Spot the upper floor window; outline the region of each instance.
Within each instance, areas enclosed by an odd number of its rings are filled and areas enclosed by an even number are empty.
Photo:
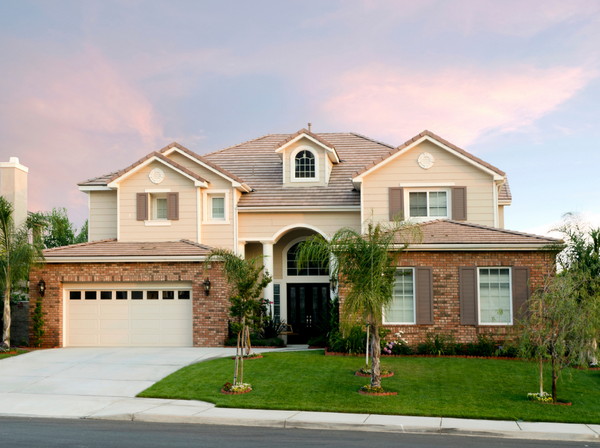
[[[202,195],[203,207],[202,205],[203,213],[203,218],[202,223],[206,225],[219,225],[230,224],[229,220],[230,218],[230,195],[229,190],[223,189],[211,190],[207,191],[203,191]]]
[[[225,196],[215,196],[211,195],[211,219],[216,220],[225,220]]]
[[[160,220],[167,220],[167,201],[166,194],[164,194],[159,197],[158,195],[151,195],[152,200],[153,212],[153,219]]]
[[[311,152],[307,150],[302,150],[296,154],[295,159],[295,178],[300,179],[305,179],[307,178],[312,179],[316,179],[316,164],[315,155]]]
[[[409,206],[408,214],[410,218],[446,218],[449,216],[448,211],[448,195],[447,191],[415,191],[413,192],[409,192],[408,198]]]

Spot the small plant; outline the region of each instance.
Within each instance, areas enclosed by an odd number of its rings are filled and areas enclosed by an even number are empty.
[[[541,394],[539,393],[528,393],[528,400],[533,401],[545,403],[549,403],[553,402],[552,395],[547,392],[542,392]]]
[[[233,393],[239,393],[248,392],[252,390],[251,384],[247,383],[238,383],[234,385],[228,382],[223,385],[223,391]]]
[[[361,391],[369,393],[385,393],[386,391],[381,387],[373,387],[370,385],[366,385],[360,388]]]
[[[1,344],[0,342],[0,353],[6,353],[12,350],[11,349],[6,343],[2,342]]]

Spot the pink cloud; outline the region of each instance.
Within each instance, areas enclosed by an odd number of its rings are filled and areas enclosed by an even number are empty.
[[[425,129],[433,131],[458,144],[468,144],[484,133],[489,131],[510,132],[532,125],[539,118],[554,110],[580,90],[593,77],[593,73],[581,67],[559,67],[540,69],[530,66],[515,66],[502,71],[475,68],[445,69],[434,73],[394,68],[383,65],[373,65],[367,68],[351,71],[342,75],[334,95],[323,104],[323,110],[330,119],[347,128],[359,129],[366,134],[382,136],[398,144]]]

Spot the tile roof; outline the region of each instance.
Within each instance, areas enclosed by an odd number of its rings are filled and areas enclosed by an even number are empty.
[[[505,182],[500,189],[498,199],[501,201],[510,201],[512,200],[512,196],[508,180],[505,179]]]
[[[290,134],[271,134],[228,148],[204,155],[205,158],[230,171],[234,172],[242,178],[255,190],[251,193],[242,195],[238,207],[275,206],[291,207],[306,206],[360,206],[360,193],[355,190],[351,178],[351,174],[362,167],[371,160],[379,158],[395,147],[385,144],[354,133],[323,133],[314,135],[334,146],[341,161],[333,166],[328,186],[317,187],[283,188],[282,161],[275,151],[274,147],[289,138]]]
[[[505,177],[506,173],[481,159],[449,142],[433,133],[427,130],[426,130],[389,152],[378,160],[375,160],[365,166],[361,169],[354,173],[352,177],[354,178],[364,173],[377,165],[383,161],[397,153],[423,137],[428,136],[449,147],[472,160]]]
[[[548,245],[554,245],[564,243],[559,239],[537,235],[469,223],[450,220],[434,220],[420,224],[422,232],[422,240],[419,244],[425,245],[434,244],[483,244],[538,245],[541,247]],[[396,239],[399,244],[403,243],[403,239],[401,235]]]
[[[65,257],[95,257],[159,257],[163,256],[174,257],[205,256],[213,249],[211,247],[193,242],[188,240],[183,240],[168,242],[119,242],[115,239],[102,240],[47,249],[42,252],[46,258]]]
[[[114,181],[143,163],[149,159],[155,157],[185,173],[196,180],[207,183],[209,181],[196,173],[163,155],[162,153],[156,151],[147,155],[125,168],[119,171],[95,178],[87,180],[78,184],[80,186],[108,185],[109,183]]]

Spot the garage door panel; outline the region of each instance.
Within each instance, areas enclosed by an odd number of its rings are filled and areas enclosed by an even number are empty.
[[[66,291],[65,298],[66,322],[66,345],[71,346],[193,346],[193,336],[192,301],[166,300],[131,300],[131,293],[127,294],[128,300],[81,301],[69,300],[69,291]],[[97,291],[102,291],[100,284]]]

